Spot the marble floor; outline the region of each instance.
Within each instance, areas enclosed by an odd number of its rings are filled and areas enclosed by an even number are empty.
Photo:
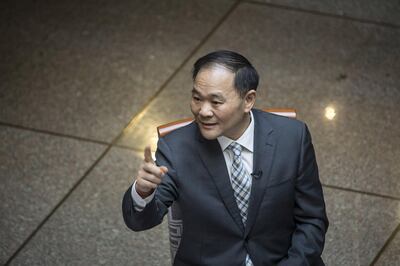
[[[4,0],[0,4],[0,214],[0,265],[170,265],[167,222],[147,232],[134,233],[124,225],[121,213],[122,195],[131,183],[142,158],[143,148],[147,143],[155,147],[157,137],[155,126],[176,119],[190,116],[189,105],[191,85],[190,70],[195,59],[210,51],[218,49],[233,49],[247,56],[261,75],[257,107],[289,107],[297,109],[299,119],[307,123],[312,134],[318,160],[330,224],[323,256],[327,265],[400,265],[400,2],[396,0],[296,0],[235,1],[229,0],[105,1]]]

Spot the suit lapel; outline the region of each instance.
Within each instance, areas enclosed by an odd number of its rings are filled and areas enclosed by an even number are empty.
[[[244,232],[244,227],[236,201],[234,197],[234,193],[231,185],[229,176],[228,172],[226,168],[226,163],[220,146],[217,140],[207,140],[199,136],[200,142],[200,147],[199,151],[200,155],[205,167],[208,171],[217,188],[222,199],[226,207],[233,219],[241,230]]]
[[[245,236],[248,235],[255,221],[259,208],[262,199],[268,182],[270,171],[273,161],[273,156],[276,144],[276,137],[270,124],[254,109],[253,114],[255,120],[254,131],[254,142],[253,165],[253,173],[258,173],[261,175],[257,178],[253,176],[250,200],[249,204],[248,215],[245,232]]]

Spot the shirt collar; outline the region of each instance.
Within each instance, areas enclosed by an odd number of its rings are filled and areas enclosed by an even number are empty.
[[[250,111],[251,122],[243,134],[236,140],[231,139],[225,136],[219,136],[217,139],[223,151],[233,142],[235,141],[243,147],[247,149],[248,151],[253,152],[254,134],[254,119],[252,111]]]

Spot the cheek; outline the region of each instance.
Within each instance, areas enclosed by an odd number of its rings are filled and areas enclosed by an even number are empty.
[[[227,126],[230,122],[231,118],[229,114],[220,110],[214,112],[214,116],[219,123],[219,126],[222,126],[223,128],[227,127]]]
[[[225,123],[229,122],[234,116],[235,115],[232,109],[228,106],[224,107],[222,107],[214,111],[215,116],[219,118],[218,119],[224,122]]]
[[[198,108],[195,103],[194,104],[192,100],[190,103],[190,107],[191,111],[193,114],[197,114],[198,112]]]
[[[230,109],[231,110],[225,110],[225,111],[220,113],[218,117],[221,122],[222,122],[224,127],[227,128],[229,128],[237,124],[237,123],[240,119],[240,118],[237,113]]]

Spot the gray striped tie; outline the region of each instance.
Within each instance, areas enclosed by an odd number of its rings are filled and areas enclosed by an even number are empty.
[[[231,170],[231,179],[232,187],[234,191],[234,195],[242,218],[243,224],[246,225],[248,209],[252,181],[251,177],[245,168],[241,157],[242,147],[241,145],[233,141],[227,148],[233,153],[233,160]],[[245,264],[247,266],[251,266],[253,265],[250,258],[247,253]]]

